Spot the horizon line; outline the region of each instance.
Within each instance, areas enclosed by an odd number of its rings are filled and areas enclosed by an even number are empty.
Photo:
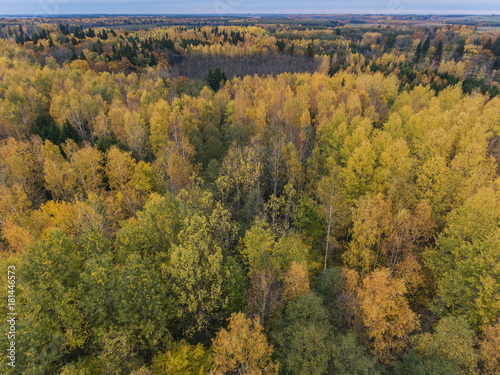
[[[91,16],[92,17],[107,16],[152,17],[156,16],[167,17],[179,16],[202,17],[211,16],[216,17],[269,16],[273,17],[282,16],[394,16],[398,17],[405,16],[445,16],[449,17],[458,16],[472,16],[495,17],[500,16],[500,11],[493,11],[499,13],[487,13],[488,11],[461,12],[460,11],[447,13],[446,11],[430,12],[415,11],[386,13],[378,12],[367,12],[363,13],[351,12],[342,12],[337,12],[314,13],[306,12],[291,12],[285,13],[269,12],[257,13],[259,12],[231,13],[227,12],[222,14],[216,13],[105,13],[64,13],[42,14],[24,13],[0,14],[0,18],[30,17],[37,18],[48,18],[79,17]]]

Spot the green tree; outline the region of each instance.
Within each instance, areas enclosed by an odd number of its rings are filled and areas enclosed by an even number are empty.
[[[427,36],[423,44],[422,45],[422,57],[424,57],[425,58],[430,47],[430,38],[431,37]]]
[[[350,333],[336,335],[333,339],[332,347],[332,352],[327,373],[332,374],[359,375],[376,375],[381,373],[377,367],[377,358],[367,352],[366,348],[361,344],[359,342],[355,334],[351,332]]]
[[[396,366],[396,373],[401,374],[421,375],[428,374],[464,374],[474,374],[477,363],[477,356],[474,350],[474,332],[470,330],[465,317],[448,317],[441,320],[437,325],[434,333],[427,333],[417,336],[413,343],[412,349],[408,353],[404,360]]]
[[[500,265],[497,261],[500,257],[500,229],[498,225],[500,217],[500,201],[498,191],[491,188],[483,188],[450,214],[447,221],[446,227],[436,241],[436,248],[428,250],[425,254],[426,263],[433,273],[437,283],[437,293],[440,300],[439,311],[444,315],[450,314],[454,316],[465,315],[471,327],[476,329],[493,322],[497,319],[500,313],[500,296],[497,292],[500,288]]]
[[[102,254],[97,254],[88,259],[85,263],[81,276],[81,295],[80,299],[89,322],[95,329],[106,329],[117,324],[117,307],[118,273],[113,263],[113,258],[109,252]]]
[[[242,311],[246,304],[246,294],[248,283],[248,276],[242,265],[237,261],[235,257],[230,256],[225,259],[223,274],[225,275],[223,289],[223,295],[228,296],[228,302],[227,311],[230,313],[234,313]]]
[[[89,323],[93,328],[94,334],[99,331],[106,330],[113,326],[117,326],[117,309],[118,271],[115,266],[110,242],[101,231],[96,230],[92,230],[85,233],[82,237],[81,242],[83,251],[87,258],[84,263],[80,274],[79,289],[79,299],[85,314]]]
[[[272,333],[273,343],[275,343],[275,353],[283,373],[295,375],[302,374],[320,375],[326,372],[331,351],[330,340],[332,328],[328,320],[328,315],[322,304],[321,298],[312,293],[306,293],[288,304],[284,313]]]
[[[217,67],[213,73],[210,68],[205,79],[212,90],[216,92],[219,90],[221,81],[223,85],[225,83],[227,79],[225,74],[221,69]]]
[[[421,59],[422,55],[422,42],[419,42],[419,43],[416,48],[413,59],[413,61],[416,65]]]
[[[176,314],[181,323],[181,328],[186,335],[192,337],[198,334],[202,335],[210,332],[221,318],[221,314],[228,305],[228,296],[223,295],[223,258],[221,249],[211,236],[208,221],[204,216],[194,215],[185,220],[184,228],[179,235],[179,245],[175,245],[171,250],[170,263],[168,271],[171,292],[173,297]]]
[[[322,221],[322,217],[317,207],[317,203],[309,197],[304,195],[305,196],[300,197],[298,203],[294,208],[292,215],[292,221],[293,225],[309,244],[310,243],[314,249],[322,246],[323,241],[322,240],[325,236],[324,225]]]
[[[436,47],[435,53],[433,59],[435,61],[439,63],[441,60],[443,52],[443,42],[441,41],[439,41]]]
[[[20,269],[19,274],[23,281],[22,286],[24,298],[23,315],[18,330],[29,334],[20,335],[17,368],[24,373],[56,373],[62,361],[67,361],[79,350],[84,348],[89,338],[88,328],[81,310],[78,296],[79,282],[79,275],[81,271],[83,256],[76,242],[69,238],[60,230],[54,230],[47,239],[34,245],[26,256]]]
[[[242,253],[249,265],[251,269],[265,269],[270,263],[272,261],[273,249],[275,241],[270,230],[264,220],[258,218],[253,224],[251,228],[247,230],[243,239],[244,246]]]
[[[243,241],[244,245],[242,252],[249,265],[250,284],[248,294],[249,309],[259,316],[263,325],[267,328],[271,320],[275,318],[283,304],[283,281],[292,264],[296,263],[302,270],[307,267],[309,249],[303,242],[300,236],[292,232],[285,234],[276,242],[263,218],[258,218],[253,225],[245,234]],[[285,282],[285,289],[289,288],[289,293],[296,287],[302,290],[307,279],[305,272],[300,272],[303,281],[300,286]]]
[[[119,273],[117,283],[118,288],[115,306],[117,314],[116,318],[119,329],[123,332],[134,349],[140,352],[147,358],[151,359],[157,349],[162,348],[172,340],[168,329],[173,313],[167,293],[166,288],[158,274],[154,270],[152,263],[146,258],[142,258],[137,252],[128,256]]]
[[[126,330],[114,328],[103,333],[97,342],[98,346],[98,351],[93,362],[92,358],[86,357],[88,364],[85,368],[87,372],[82,371],[83,374],[88,373],[98,373],[114,375],[121,375],[125,373],[129,374],[131,370],[140,366],[141,360],[134,340]]]
[[[342,325],[342,313],[339,305],[340,297],[345,287],[345,282],[340,268],[336,267],[331,267],[319,274],[315,281],[315,292],[322,297],[323,304],[329,313],[329,318],[332,325],[337,331],[341,331]]]
[[[455,52],[457,59],[461,59],[463,57],[465,50],[465,48],[466,40],[461,38],[455,50]]]
[[[154,268],[159,269],[159,264],[168,260],[168,253],[172,246],[178,242],[177,238],[182,228],[183,222],[187,214],[187,210],[179,200],[168,194],[163,196],[153,195],[145,205],[144,210],[137,212],[137,218],[132,218],[122,223],[122,227],[116,236],[116,248],[118,253],[121,257],[125,257],[132,253],[138,253],[156,263]]]

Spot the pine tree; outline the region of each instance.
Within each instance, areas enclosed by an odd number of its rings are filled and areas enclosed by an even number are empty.
[[[420,42],[417,46],[415,52],[413,60],[414,63],[418,63],[420,61],[422,54],[422,42]]]

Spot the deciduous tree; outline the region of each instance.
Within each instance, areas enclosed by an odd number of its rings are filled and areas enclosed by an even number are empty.
[[[379,268],[365,278],[358,292],[359,302],[363,323],[365,327],[371,350],[383,363],[392,364],[405,350],[409,342],[410,335],[418,328],[418,322],[416,314],[411,310],[405,295],[406,291],[405,283],[399,279],[391,278],[389,270]]]
[[[477,356],[473,348],[474,342],[473,332],[470,330],[466,320],[462,317],[447,317],[440,321],[437,325],[434,333],[427,333],[419,335],[414,339],[412,348],[402,362],[396,367],[399,374],[464,374],[474,374],[477,363]]]
[[[437,247],[426,252],[426,263],[434,273],[437,283],[437,293],[441,302],[441,314],[465,315],[471,327],[476,329],[494,322],[500,314],[500,295],[496,292],[500,287],[500,267],[497,261],[500,256],[500,233],[498,225],[499,215],[499,198],[498,191],[492,188],[483,188],[467,200],[464,204],[449,215],[446,227],[437,240]]]
[[[232,315],[228,327],[218,332],[213,342],[214,360],[214,373],[217,375],[223,375],[230,372],[240,375],[276,375],[278,372],[279,365],[272,360],[273,346],[268,344],[261,325],[257,316],[253,321],[245,316],[243,313],[237,313]]]
[[[203,216],[195,215],[185,220],[184,228],[179,235],[180,243],[172,248],[168,270],[170,281],[170,287],[173,295],[176,314],[182,323],[184,332],[189,336],[204,333],[213,328],[213,323],[217,322],[228,303],[228,297],[223,295],[223,263],[222,250],[214,240],[210,233],[207,219]]]

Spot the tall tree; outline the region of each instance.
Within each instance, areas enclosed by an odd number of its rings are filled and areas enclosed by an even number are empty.
[[[326,230],[326,240],[324,262],[324,270],[326,270],[331,243],[335,241],[335,236],[346,223],[349,217],[349,213],[347,203],[347,198],[344,191],[338,171],[338,168],[334,167],[330,170],[330,175],[323,177],[318,185],[317,195],[320,202],[321,215],[325,224]]]

